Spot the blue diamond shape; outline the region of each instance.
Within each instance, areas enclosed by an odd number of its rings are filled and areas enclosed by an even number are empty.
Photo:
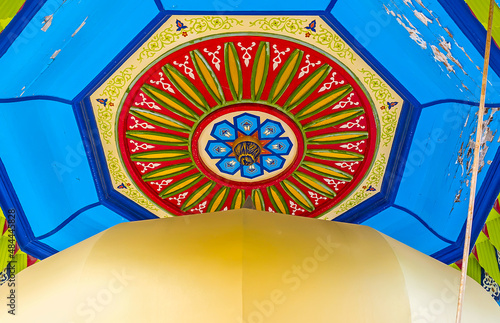
[[[281,138],[274,140],[269,143],[265,146],[266,149],[275,153],[279,155],[286,155],[290,153],[292,147],[292,143],[289,138]]]
[[[213,141],[209,141],[207,146],[206,146],[205,150],[211,158],[222,158],[230,154],[232,150],[232,148],[224,143],[223,143],[219,141],[215,141],[211,140]]]
[[[261,161],[262,162],[260,162],[264,169],[270,172],[277,170],[282,168],[285,162],[285,161],[282,157],[273,155],[261,155],[260,157]]]
[[[233,175],[240,169],[241,165],[236,159],[231,157],[232,158],[225,158],[219,161],[216,165],[219,170],[224,173],[228,174]]]
[[[224,120],[224,121],[215,124],[211,133],[212,136],[219,139],[223,141],[233,141],[237,138],[236,135],[236,131],[233,125],[232,125],[228,122]]]
[[[239,131],[247,135],[251,135],[252,134],[258,129],[260,121],[260,118],[256,116],[252,115],[248,113],[244,113],[234,118],[234,123]]]
[[[241,172],[242,177],[253,179],[254,178],[263,175],[263,170],[261,166],[257,163],[252,164],[254,165],[248,166],[242,166],[242,170]]]
[[[266,120],[262,125],[259,132],[260,138],[262,140],[268,139],[272,139],[277,137],[284,133],[284,130],[281,124],[277,122],[269,120]]]

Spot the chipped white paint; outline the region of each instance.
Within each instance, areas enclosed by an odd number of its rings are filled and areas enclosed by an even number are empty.
[[[443,63],[448,71],[449,72],[454,72],[454,68],[453,67],[449,62],[447,56],[442,53],[436,46],[432,45],[431,44],[431,48],[434,56],[435,61]]]
[[[44,17],[44,21],[42,22],[43,26],[41,29],[42,31],[46,32],[51,25],[53,20],[53,14]]]
[[[390,10],[384,5],[383,6],[385,9],[387,14],[391,15],[395,17],[396,17],[396,15],[394,11]]]
[[[89,18],[87,16],[84,21],[81,24],[75,31],[71,36],[72,37],[74,37],[83,27],[86,24],[86,20]]]
[[[61,51],[61,49],[57,50],[52,54],[53,55],[49,58],[54,59],[58,56]]]
[[[427,27],[428,23],[432,23],[433,21],[426,16],[425,15],[425,14],[419,11],[415,10],[413,10],[414,15],[423,23],[424,23]]]
[[[422,49],[427,49],[427,42],[421,37],[421,33],[415,28],[407,18],[403,15],[404,18],[407,22],[409,26],[406,25],[402,20],[400,15],[398,13],[398,17],[396,19],[400,25],[404,27],[410,35],[410,38],[416,42]]]
[[[441,48],[446,51],[446,57],[454,63],[462,70],[464,74],[467,74],[463,68],[461,63],[460,63],[458,59],[457,59],[452,55],[451,48],[452,47],[450,42],[447,42],[443,36],[441,36],[440,45]]]

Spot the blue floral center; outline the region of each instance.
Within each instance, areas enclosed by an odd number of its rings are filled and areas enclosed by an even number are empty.
[[[212,159],[220,159],[216,164],[217,168],[223,173],[233,175],[239,172],[241,176],[245,178],[254,179],[264,175],[264,171],[269,173],[278,171],[284,168],[286,160],[282,157],[289,155],[293,145],[291,140],[287,136],[282,136],[285,131],[282,125],[278,122],[272,120],[266,119],[261,122],[261,117],[248,113],[242,113],[241,115],[234,117],[232,122],[225,120],[214,124],[211,132],[211,136],[217,139],[208,141],[205,150]]]

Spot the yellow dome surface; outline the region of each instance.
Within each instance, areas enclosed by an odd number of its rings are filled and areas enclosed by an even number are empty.
[[[385,323],[426,322],[454,322],[458,295],[459,272],[368,227],[341,223],[243,209],[226,212],[142,221],[120,224],[28,268],[15,278],[15,316],[8,313],[9,307],[2,306],[0,322],[48,322],[52,323],[109,322],[255,323],[262,322],[290,323],[375,322]],[[474,280],[468,279],[462,322],[498,322],[500,307]],[[6,303],[12,291],[6,283],[0,289],[0,298]]]

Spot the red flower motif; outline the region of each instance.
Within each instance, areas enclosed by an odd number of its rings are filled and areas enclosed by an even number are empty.
[[[182,35],[183,36],[185,37],[189,35],[188,34],[187,32],[183,32]]]
[[[308,31],[305,35],[305,37],[310,37],[311,35]]]

